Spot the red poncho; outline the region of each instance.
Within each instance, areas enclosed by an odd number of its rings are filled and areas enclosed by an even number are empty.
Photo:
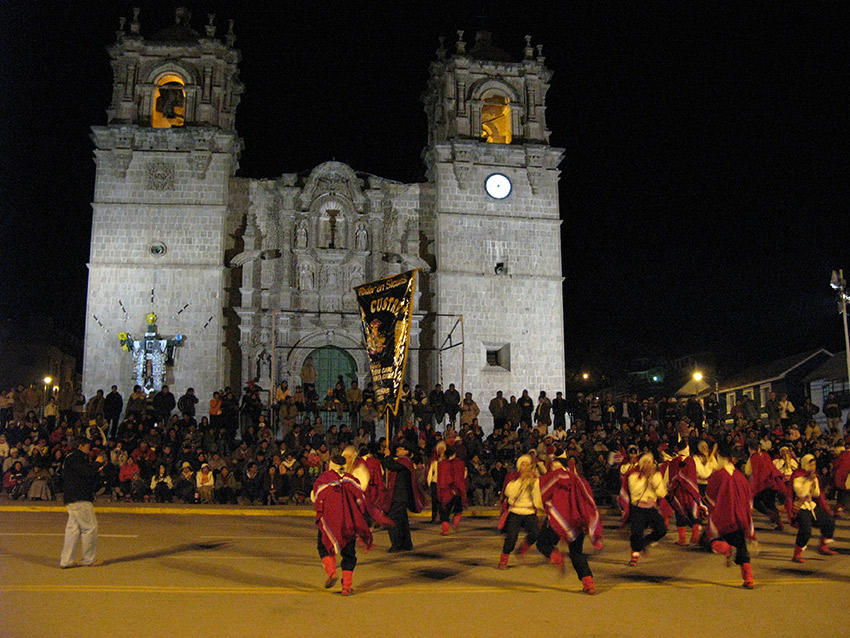
[[[663,471],[667,476],[669,500],[674,511],[683,516],[694,519],[698,518],[700,499],[695,462],[692,457],[679,455],[664,464]]]
[[[378,505],[383,502],[385,487],[383,475],[383,470],[380,461],[372,456],[369,456],[361,461],[365,463],[370,475],[369,484],[364,488],[365,495],[368,501],[376,505]]]
[[[559,537],[569,543],[573,541],[577,535],[583,533],[587,534],[594,545],[600,542],[602,535],[602,523],[589,485],[585,479],[573,471],[558,467],[550,471],[539,479],[541,496],[548,518],[550,527],[557,533]]]
[[[465,464],[460,458],[444,459],[438,463],[437,472],[437,491],[438,499],[445,508],[455,496],[460,496],[463,507],[467,507],[467,488],[465,472]]]
[[[835,487],[840,490],[846,490],[846,484],[847,478],[850,473],[850,450],[844,450],[833,462],[833,472]]]
[[[724,534],[732,533],[738,530],[743,530],[746,536],[751,539],[755,537],[752,515],[752,507],[753,491],[746,477],[739,470],[734,470],[731,475],[726,470],[722,468],[712,473],[708,481],[706,489],[706,497],[709,508],[709,534],[712,539],[718,538]]]
[[[335,471],[329,470],[322,473],[316,480],[313,487],[313,492],[315,496],[316,524],[322,533],[322,542],[329,553],[339,553],[343,547],[356,538],[360,538],[368,548],[372,546],[372,535],[368,524],[364,516],[366,505],[363,493],[356,478],[352,475],[347,473],[342,476]]]
[[[784,492],[786,488],[785,482],[781,473],[774,465],[769,455],[766,452],[760,451],[750,455],[749,460],[751,468],[751,472],[750,481],[753,493],[756,494],[767,489],[772,489],[780,492]]]

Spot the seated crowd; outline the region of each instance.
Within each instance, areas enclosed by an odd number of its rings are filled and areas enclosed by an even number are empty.
[[[271,411],[261,401],[261,389],[251,382],[238,394],[230,387],[214,393],[207,416],[196,419],[197,398],[190,387],[178,400],[167,387],[148,396],[137,386],[124,405],[115,385],[107,396],[101,391],[87,403],[76,390],[73,404],[52,397],[40,418],[35,409],[22,413],[0,408],[0,454],[4,494],[10,498],[50,500],[62,490],[62,464],[75,436],[92,439],[92,458],[103,452],[108,459],[97,495],[130,501],[275,505],[305,503],[317,476],[326,469],[330,458],[351,444],[363,454],[382,455],[389,446],[382,434],[386,427],[374,405],[373,388],[346,387],[341,378],[322,404],[310,383],[290,391],[285,381],[275,391]],[[493,432],[485,434],[477,421],[480,409],[469,392],[462,399],[452,383],[447,390],[403,387],[398,416],[390,418],[391,441],[406,440],[420,483],[427,488],[429,466],[444,440],[466,462],[470,503],[485,506],[496,505],[505,479],[521,454],[573,457],[577,469],[588,479],[598,504],[614,505],[620,486],[618,469],[631,445],[661,461],[674,455],[678,440],[688,440],[696,455],[723,441],[731,443],[740,464],[747,462],[747,441],[756,440],[785,466],[807,454],[813,454],[824,478],[828,478],[835,448],[848,436],[848,425],[821,430],[806,410],[747,419],[742,411],[729,421],[721,419],[715,398],[710,394],[704,401],[648,398],[577,395],[568,402],[559,391],[551,401],[543,391],[536,402],[525,392],[507,399],[499,392],[487,405],[494,422]]]

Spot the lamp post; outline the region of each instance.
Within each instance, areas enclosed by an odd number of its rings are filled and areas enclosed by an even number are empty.
[[[847,282],[843,277],[843,270],[835,271],[833,269],[830,283],[831,287],[838,292],[839,311],[842,315],[845,341],[845,354],[848,377],[848,384],[850,384],[850,338],[848,334],[847,305],[848,297],[850,297],[846,291]]]

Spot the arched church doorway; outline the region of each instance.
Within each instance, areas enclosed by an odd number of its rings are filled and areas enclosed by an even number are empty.
[[[352,381],[357,380],[357,367],[354,359],[347,351],[331,346],[325,346],[314,350],[309,354],[317,371],[316,392],[322,400],[327,394],[327,389],[335,387],[339,375],[343,377],[346,388],[350,387]]]

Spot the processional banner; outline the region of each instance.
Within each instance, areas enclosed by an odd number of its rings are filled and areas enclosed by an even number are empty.
[[[375,401],[381,411],[388,408],[397,416],[401,389],[405,372],[410,336],[416,278],[416,269],[404,273],[365,284],[354,288],[357,296],[365,342],[375,391]]]

